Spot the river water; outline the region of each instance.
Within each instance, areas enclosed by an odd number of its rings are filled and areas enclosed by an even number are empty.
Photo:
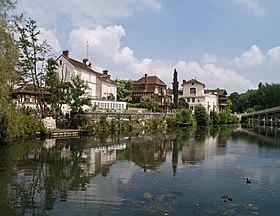
[[[143,134],[136,137],[118,137],[98,139],[92,137],[79,139],[32,141],[21,142],[6,146],[0,146],[0,215],[128,215],[280,215],[280,140],[277,133],[264,133],[238,128],[216,128],[212,130],[178,130],[171,133],[147,135]],[[228,195],[229,199],[221,198]],[[250,180],[248,184],[246,178]]]

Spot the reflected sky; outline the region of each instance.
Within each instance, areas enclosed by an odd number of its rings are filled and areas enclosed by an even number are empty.
[[[7,146],[0,147],[0,211],[6,215],[155,215],[191,215],[277,215],[280,210],[280,191],[279,187],[280,175],[280,141],[276,136],[272,138],[252,130],[236,128],[217,128],[213,130],[179,130],[164,134],[143,135],[136,137],[110,137],[102,140],[91,137],[79,139],[59,140],[52,139],[43,141],[29,141]],[[234,200],[225,202],[221,197],[225,195],[229,196]],[[253,184],[246,184],[246,177],[251,180]],[[273,139],[273,146],[268,140]]]

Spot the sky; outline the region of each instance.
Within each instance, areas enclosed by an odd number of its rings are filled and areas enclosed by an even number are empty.
[[[52,47],[52,51],[55,56],[59,56],[64,49],[69,49],[70,57],[80,60],[87,57],[87,43],[90,62],[95,70],[100,71],[107,69],[114,79],[138,79],[146,73],[150,75],[157,75],[171,87],[174,67],[178,70],[179,81],[195,78],[205,83],[207,88],[226,88],[228,92],[243,92],[248,89],[257,88],[259,82],[280,82],[280,30],[279,26],[280,14],[280,0],[274,0],[43,0],[18,0],[18,11],[36,20],[41,31],[41,39],[46,39]]]

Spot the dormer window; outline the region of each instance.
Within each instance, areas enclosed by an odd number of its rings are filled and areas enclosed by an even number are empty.
[[[190,88],[190,94],[196,94],[196,88]]]
[[[194,83],[191,84],[194,85]]]

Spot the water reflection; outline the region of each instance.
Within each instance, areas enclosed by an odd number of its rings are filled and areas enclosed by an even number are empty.
[[[228,175],[230,170],[235,168],[229,162],[234,161],[237,153],[232,153],[233,149],[238,152],[239,143],[256,143],[269,142],[261,137],[253,135],[242,129],[228,128],[221,128],[198,130],[191,129],[174,131],[166,134],[156,134],[152,136],[143,135],[136,137],[122,137],[101,139],[91,138],[60,140],[50,139],[43,141],[29,141],[8,146],[0,147],[0,210],[7,215],[44,215],[50,213],[54,215],[74,215],[82,209],[85,215],[91,215],[95,212],[102,214],[121,213],[127,215],[136,214],[178,214],[183,209],[193,210],[194,206],[186,205],[180,208],[180,199],[187,200],[191,203],[196,202],[196,197],[203,200],[210,195],[203,196],[204,192],[198,192],[200,187],[194,182],[202,181],[206,184],[212,184],[212,188],[223,187],[214,181]],[[216,205],[211,206],[206,204],[205,208],[216,213],[220,211]],[[265,152],[266,157],[280,155],[278,152]],[[204,191],[210,190],[209,194],[216,193],[220,190],[213,191],[204,187]],[[273,177],[273,182],[280,179],[280,174]],[[195,169],[197,174],[191,174],[186,171]],[[188,198],[182,194],[194,194]],[[236,176],[231,179],[236,185]],[[259,152],[250,153],[258,156]],[[238,171],[237,175],[244,175]],[[242,158],[244,163],[249,162]],[[213,177],[214,173],[218,173],[217,176]],[[207,174],[207,179],[202,177]]]

